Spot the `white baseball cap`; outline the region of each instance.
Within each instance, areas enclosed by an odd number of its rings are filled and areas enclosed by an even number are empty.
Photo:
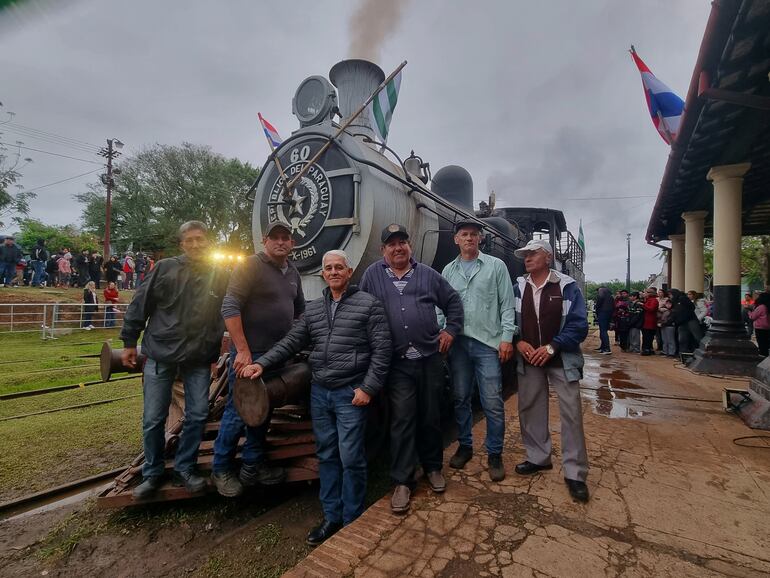
[[[532,239],[527,243],[525,247],[513,251],[515,256],[522,259],[526,257],[527,253],[542,250],[553,256],[553,249],[548,241],[541,239]]]

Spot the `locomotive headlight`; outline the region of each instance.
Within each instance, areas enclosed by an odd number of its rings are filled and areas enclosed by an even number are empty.
[[[299,86],[292,101],[292,112],[298,118],[301,127],[317,124],[328,118],[337,103],[336,91],[329,81],[321,76],[311,76],[304,80]]]

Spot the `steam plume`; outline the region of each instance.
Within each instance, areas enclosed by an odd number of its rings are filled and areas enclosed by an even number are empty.
[[[383,42],[395,31],[402,15],[403,10],[410,0],[361,0],[361,1],[349,20],[349,30],[351,39],[348,53],[351,58],[359,58],[377,62]]]

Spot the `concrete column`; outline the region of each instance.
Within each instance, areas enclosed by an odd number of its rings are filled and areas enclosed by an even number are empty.
[[[714,235],[714,288],[713,321],[706,335],[695,352],[691,367],[693,371],[719,374],[752,375],[758,363],[762,360],[755,345],[749,340],[741,318],[740,293],[740,268],[742,226],[742,193],[743,177],[750,167],[750,162],[712,167],[706,177],[713,182],[714,192],[713,225]]]
[[[685,266],[684,291],[688,291],[693,290],[701,294],[704,289],[704,256],[703,252],[704,236],[704,220],[708,213],[707,211],[695,211],[682,213],[682,218],[685,222]]]
[[[685,235],[679,234],[668,236],[671,241],[671,250],[670,254],[671,262],[671,278],[669,281],[670,288],[674,288],[686,291],[685,286]]]

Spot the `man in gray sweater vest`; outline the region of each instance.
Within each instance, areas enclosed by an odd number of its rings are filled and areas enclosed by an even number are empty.
[[[360,283],[360,288],[382,300],[389,322],[393,343],[393,356],[387,387],[390,402],[391,426],[391,477],[395,487],[391,502],[392,512],[401,514],[409,509],[410,497],[415,485],[414,476],[416,462],[420,462],[433,491],[439,493],[445,491],[446,483],[441,472],[443,461],[443,440],[440,422],[440,403],[445,380],[441,354],[446,353],[463,327],[463,308],[460,296],[438,272],[413,260],[408,232],[403,225],[391,224],[383,230],[381,237],[383,259],[372,264],[365,272]],[[436,314],[437,307],[443,311],[447,320],[445,329],[440,330]]]

